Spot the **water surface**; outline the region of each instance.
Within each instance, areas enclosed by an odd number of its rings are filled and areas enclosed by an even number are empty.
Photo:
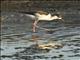
[[[3,12],[1,13],[4,19],[2,20],[1,29],[2,27],[1,35],[2,33],[1,38],[1,49],[0,47],[1,53],[1,60],[80,60],[80,15],[78,14],[79,15],[75,14],[77,15],[69,14],[65,14],[64,17],[65,22],[57,21],[47,22],[43,21],[45,22],[40,21],[38,25],[41,27],[47,28],[50,29],[57,29],[54,31],[46,31],[38,28],[36,33],[33,33],[32,30],[32,24],[33,20],[29,17],[28,17],[24,14],[12,12]],[[38,44],[43,44],[52,42],[54,45],[55,41],[57,43],[59,43],[63,45],[63,47],[58,49],[53,48],[47,51],[45,50],[35,50],[34,45],[35,47],[36,42],[37,40]],[[35,40],[36,40],[36,41],[32,41]]]

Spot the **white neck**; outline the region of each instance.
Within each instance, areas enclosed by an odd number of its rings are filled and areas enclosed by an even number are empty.
[[[51,20],[58,19],[58,17],[57,16],[53,16],[52,15]]]

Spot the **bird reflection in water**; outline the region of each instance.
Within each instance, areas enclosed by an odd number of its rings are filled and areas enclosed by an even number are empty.
[[[39,36],[37,35],[32,35],[31,38],[31,39],[34,43],[35,41],[37,45],[38,43]]]

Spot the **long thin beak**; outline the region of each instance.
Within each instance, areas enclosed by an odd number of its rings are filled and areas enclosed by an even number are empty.
[[[61,19],[62,22],[64,22],[64,19]]]
[[[63,18],[59,18],[59,21],[60,19],[63,23],[64,21],[64,19]]]

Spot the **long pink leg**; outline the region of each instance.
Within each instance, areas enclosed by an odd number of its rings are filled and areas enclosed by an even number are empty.
[[[32,31],[35,32],[36,32],[36,26],[38,21],[36,19],[33,24],[33,26]]]

